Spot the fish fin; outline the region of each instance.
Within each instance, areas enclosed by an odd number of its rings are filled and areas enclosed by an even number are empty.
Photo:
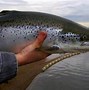
[[[60,47],[58,45],[54,45],[50,47],[47,47],[46,50],[48,51],[54,51],[59,50]]]
[[[53,45],[51,48],[54,50],[59,50],[61,48],[57,45]]]

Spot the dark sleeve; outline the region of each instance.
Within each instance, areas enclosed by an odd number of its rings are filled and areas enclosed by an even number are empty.
[[[0,52],[0,83],[4,82],[16,76],[17,70],[17,61],[15,55],[16,54],[5,52]]]

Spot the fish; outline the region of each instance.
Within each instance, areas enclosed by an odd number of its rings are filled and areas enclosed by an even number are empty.
[[[0,51],[4,51],[9,52],[18,53],[25,47],[35,40],[39,34],[39,32],[43,31],[47,32],[47,37],[40,48],[37,50],[40,50],[49,53],[66,53],[80,51],[84,51],[84,50],[88,51],[89,49],[89,30],[88,28],[81,25],[75,22],[59,16],[47,13],[40,12],[24,11],[17,11],[13,10],[9,11],[10,10],[5,10],[0,12]]]

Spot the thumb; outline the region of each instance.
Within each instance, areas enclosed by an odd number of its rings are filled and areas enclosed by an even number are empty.
[[[33,44],[34,47],[37,48],[41,47],[41,45],[42,45],[44,41],[47,36],[47,33],[45,32],[40,32],[37,38]]]
[[[36,40],[31,44],[26,47],[22,50],[22,53],[27,54],[32,51],[36,49],[37,48],[41,47],[41,45],[42,45],[44,41],[47,36],[47,33],[45,32],[40,32]]]

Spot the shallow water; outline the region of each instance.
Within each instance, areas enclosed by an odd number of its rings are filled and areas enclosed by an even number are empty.
[[[59,62],[60,63],[58,63],[54,65],[44,72],[40,74],[34,79],[32,83],[28,88],[27,90],[30,90],[28,89],[33,90],[89,90],[89,52],[85,53],[83,53],[79,55],[74,56]]]

